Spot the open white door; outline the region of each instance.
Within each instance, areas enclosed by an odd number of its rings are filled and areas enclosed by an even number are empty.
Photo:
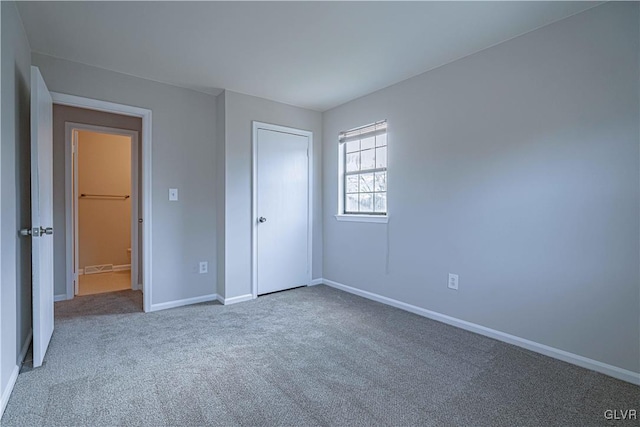
[[[22,230],[23,234],[30,234],[32,241],[32,279],[33,319],[33,366],[38,367],[42,365],[54,328],[54,293],[53,270],[53,202],[52,112],[52,99],[38,68],[31,66],[31,189],[32,229]]]

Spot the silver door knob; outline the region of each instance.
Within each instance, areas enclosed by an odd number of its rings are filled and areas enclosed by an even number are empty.
[[[267,221],[268,220],[264,217],[261,217],[258,219],[259,223],[263,223]]]
[[[52,235],[53,233],[53,228],[51,227],[44,228],[42,227],[34,227],[36,228],[28,229],[21,229],[20,231],[20,235],[24,236],[28,236],[37,237],[44,235]]]
[[[23,236],[31,236],[32,234],[32,230],[30,228],[20,229],[20,235]]]

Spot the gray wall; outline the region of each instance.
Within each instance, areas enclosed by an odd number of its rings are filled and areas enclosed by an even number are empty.
[[[70,122],[138,131],[140,138],[142,134],[142,122],[141,118],[120,115],[60,105],[53,105],[53,187],[54,197],[53,201],[54,217],[54,260],[54,292],[56,296],[65,297],[66,293],[66,261],[66,219],[65,180],[65,141],[66,137],[65,123]],[[140,252],[139,257],[139,265],[142,266],[141,260]],[[143,241],[139,235],[139,242]],[[141,148],[141,140],[138,147]],[[141,277],[141,268],[139,276]]]
[[[212,294],[216,293],[216,231],[214,225],[216,221],[215,192],[213,183],[215,179],[215,130],[216,102],[215,97],[197,92],[34,53],[31,61],[39,67],[50,90],[58,92],[146,108],[153,110],[152,186],[153,221],[152,225],[153,279],[152,305],[160,303]],[[179,202],[168,202],[168,188],[179,188]],[[209,261],[209,274],[197,274],[198,261]]]
[[[0,210],[1,226],[0,310],[0,394],[4,391],[16,365],[20,363],[19,354],[31,330],[31,265],[30,261],[31,247],[30,239],[19,237],[18,230],[30,226],[30,49],[19,15],[13,2],[1,2],[2,31],[1,50],[1,83],[2,103],[0,161],[1,159],[1,187]]]
[[[322,278],[322,197],[321,193],[322,139],[322,115],[318,112],[225,90],[225,162],[225,236],[225,298],[251,294],[251,171],[252,121],[258,121],[306,130],[313,132],[314,144],[314,159],[313,242],[313,278]]]
[[[324,113],[324,277],[328,279],[541,343],[635,372],[640,372],[639,182],[639,3],[609,3],[527,34],[331,110]],[[389,225],[337,222],[337,132],[387,118],[389,125]],[[460,288],[458,292],[447,289],[447,273],[460,274]],[[389,272],[384,271],[387,240],[389,244]]]
[[[216,200],[220,202],[216,203],[217,212],[216,222],[217,236],[217,292],[220,297],[225,298],[225,241],[226,243],[225,224],[226,219],[225,212],[225,196],[226,154],[225,146],[226,140],[226,93],[223,92],[216,97],[216,121],[217,125],[216,146],[216,180],[215,184],[216,192]]]

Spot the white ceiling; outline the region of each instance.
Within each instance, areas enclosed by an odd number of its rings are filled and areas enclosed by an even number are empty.
[[[18,6],[33,51],[128,74],[216,94],[221,88],[322,111],[571,15],[599,4],[591,2],[241,2],[20,2]]]

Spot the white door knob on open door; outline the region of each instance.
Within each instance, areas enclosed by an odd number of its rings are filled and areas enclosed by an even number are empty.
[[[264,217],[261,217],[258,219],[259,223],[263,223],[267,221],[268,220]]]

